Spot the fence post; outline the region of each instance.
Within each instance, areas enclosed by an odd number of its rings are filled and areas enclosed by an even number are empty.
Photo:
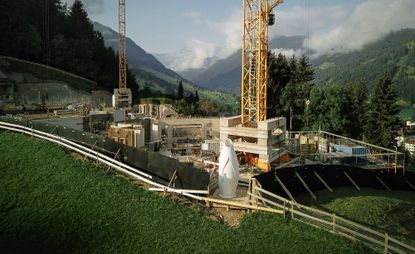
[[[286,203],[287,202],[283,201],[283,207],[284,205],[283,210],[284,213],[283,214],[284,219],[286,216]]]
[[[293,208],[294,210],[293,201],[290,201],[291,207],[291,217],[293,220],[294,217],[294,215]]]
[[[384,253],[387,254],[388,252],[388,247],[389,249],[388,243],[389,239],[387,238],[389,238],[387,233],[385,233],[385,240]]]
[[[334,211],[332,218],[332,229],[334,234],[336,230],[336,229],[335,225],[336,227],[336,215]]]
[[[254,179],[253,178],[251,187],[252,189],[252,193],[256,195],[260,196],[260,194],[261,193],[257,192],[256,188],[257,186],[256,179]],[[252,199],[254,204],[257,205],[258,205],[258,201],[257,198],[253,197],[253,199]]]

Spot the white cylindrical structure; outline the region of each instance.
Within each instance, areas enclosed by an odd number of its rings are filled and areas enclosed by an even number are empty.
[[[218,183],[220,192],[220,196],[224,198],[232,198],[236,197],[236,193],[239,177],[239,164],[237,158],[232,141],[229,139],[227,139],[224,144],[220,155],[219,162],[219,168]]]

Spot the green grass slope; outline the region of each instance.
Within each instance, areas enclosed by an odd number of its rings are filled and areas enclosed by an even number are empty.
[[[360,191],[348,188],[338,188],[332,193],[325,191],[317,193],[318,197],[318,201],[312,201],[305,195],[306,199],[306,203],[312,204],[319,208],[325,209],[352,220],[378,229],[381,232],[386,232],[390,235],[398,238],[409,244],[415,245],[415,192],[394,191],[392,192],[369,189],[363,189]]]
[[[132,183],[96,167],[92,164],[74,160],[71,156],[57,146],[17,134],[0,132],[0,252],[81,253],[367,253],[372,252],[359,245],[352,246],[344,240],[328,233],[272,215],[255,213],[247,216],[238,228],[230,228],[220,223],[210,220],[201,213],[196,213],[189,208],[139,188]]]

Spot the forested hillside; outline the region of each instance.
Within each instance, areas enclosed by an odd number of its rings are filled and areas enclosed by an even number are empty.
[[[97,82],[101,88],[112,92],[114,87],[118,86],[118,59],[114,51],[110,48],[105,47],[102,35],[94,30],[83,5],[82,1],[76,0],[72,6],[67,7],[58,0],[41,1],[35,0],[2,0],[0,7],[0,29],[1,33],[0,40],[0,55],[9,56],[44,64],[73,73]],[[129,73],[128,82],[133,92],[133,96],[137,94],[138,87],[133,76]]]
[[[316,67],[316,79],[315,83],[320,85],[335,84],[345,84],[349,82],[354,82],[364,81],[371,89],[378,80],[381,77],[386,73],[392,77],[397,89],[398,95],[412,104],[415,104],[415,30],[411,29],[404,29],[393,33],[378,42],[368,45],[362,50],[349,53],[337,54],[321,57],[312,62]]]

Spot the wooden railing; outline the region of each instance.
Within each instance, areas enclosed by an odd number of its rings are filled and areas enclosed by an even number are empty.
[[[249,198],[251,203],[259,205],[263,205],[270,208],[278,208],[284,211],[284,216],[289,216],[294,220],[340,235],[353,241],[358,241],[379,252],[388,253],[415,253],[415,246],[411,246],[391,237],[386,233],[382,233],[337,215],[334,213],[330,213],[309,207],[284,198],[261,188],[254,178],[250,186],[248,193]]]

